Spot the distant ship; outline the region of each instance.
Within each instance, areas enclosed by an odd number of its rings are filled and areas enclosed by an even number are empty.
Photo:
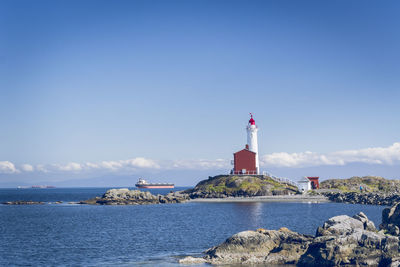
[[[140,178],[136,184],[134,185],[138,188],[146,188],[155,189],[170,188],[174,188],[174,184],[170,183],[149,183],[145,180]]]

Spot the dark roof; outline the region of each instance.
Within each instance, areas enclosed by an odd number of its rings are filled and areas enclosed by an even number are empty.
[[[243,149],[239,151],[238,151],[232,154],[236,154],[240,152],[245,151],[255,154],[257,154],[255,152],[251,151],[248,149]]]

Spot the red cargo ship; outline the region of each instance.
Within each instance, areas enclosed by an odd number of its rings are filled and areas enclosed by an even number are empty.
[[[145,180],[143,179],[139,179],[137,183],[134,185],[138,188],[146,188],[155,189],[170,188],[174,188],[174,184],[168,183],[149,183]]]

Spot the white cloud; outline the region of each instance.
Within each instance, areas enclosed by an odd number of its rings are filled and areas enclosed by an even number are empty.
[[[48,171],[71,171],[75,172],[80,171],[89,171],[93,170],[102,171],[108,171],[117,172],[130,171],[138,169],[202,169],[200,170],[210,169],[230,168],[229,161],[224,159],[208,160],[203,159],[197,160],[170,160],[158,161],[141,157],[132,158],[132,159],[112,161],[103,161],[96,163],[92,162],[88,162],[81,164],[72,162],[65,165],[61,164],[55,164],[41,167]]]
[[[30,172],[34,171],[34,167],[32,165],[28,164],[22,164],[20,168],[24,171],[26,172]]]
[[[68,172],[70,171],[75,172],[96,170],[115,171],[120,171],[131,170],[137,168],[149,168],[156,169],[160,168],[159,164],[154,161],[155,160],[148,159],[141,157],[129,159],[128,160],[108,161],[104,161],[96,163],[91,162],[81,163],[71,162],[67,164],[54,164],[47,166],[42,166],[42,169],[53,172],[58,171],[63,171]]]
[[[58,164],[52,165],[57,169],[63,171],[80,171],[84,168],[83,167],[81,164],[73,162],[71,162],[65,165],[62,165]]]
[[[157,169],[161,167],[153,160],[149,159],[147,159],[142,157],[138,157],[136,158],[123,161],[121,162],[125,165],[126,165],[134,167],[145,168],[153,168]]]
[[[347,150],[323,154],[314,152],[288,153],[284,152],[268,154],[261,157],[261,162],[263,166],[276,167],[305,167],[327,165],[337,165],[342,166],[351,163],[365,163],[370,164],[391,165],[400,163],[400,143],[395,143],[388,147],[383,147],[369,148],[357,150]]]
[[[117,170],[122,168],[122,166],[121,162],[115,161],[104,161],[99,164],[100,168],[102,168],[112,170]]]
[[[42,164],[40,164],[36,166],[36,170],[40,172],[47,173],[50,171]]]
[[[209,169],[213,169],[232,168],[229,164],[229,160],[222,159],[210,160],[201,159],[197,160],[178,160],[172,161],[169,165],[165,166],[166,168],[183,169],[198,169],[202,170]]]
[[[101,163],[97,164],[92,164],[92,167],[97,168],[101,168],[116,171],[116,170],[138,168],[156,169],[160,168],[159,164],[155,161],[150,159],[148,159],[141,157],[138,157],[126,160],[112,161],[102,161]]]
[[[34,166],[27,164],[21,164],[20,169],[26,172],[41,172],[45,173],[68,172],[76,173],[89,172],[118,172],[122,173],[145,169],[154,170],[202,170],[231,169],[230,160],[224,159],[208,160],[204,159],[192,160],[156,160],[139,157],[124,160],[93,162],[88,162],[82,163],[72,162],[65,164],[49,164],[45,165],[41,164]],[[383,147],[369,148],[357,150],[347,150],[328,153],[320,153],[307,151],[298,153],[289,153],[283,152],[268,154],[260,157],[261,166],[266,167],[282,167],[295,168],[330,165],[341,166],[351,163],[360,163],[386,165],[400,164],[400,143],[395,143],[388,147]],[[7,173],[11,174],[20,172],[11,161],[0,161],[0,173]]]
[[[85,164],[85,168],[93,169],[97,169],[101,167],[99,165],[95,163],[88,162],[86,163]]]
[[[20,171],[18,170],[17,170],[15,166],[12,162],[8,161],[0,161],[0,173],[17,173]]]

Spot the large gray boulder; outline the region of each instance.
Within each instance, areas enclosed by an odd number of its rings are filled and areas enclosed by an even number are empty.
[[[331,218],[322,225],[324,226],[318,227],[316,237],[310,245],[306,253],[301,258],[297,264],[301,266],[347,266],[358,265],[377,266],[384,264],[390,263],[392,258],[399,253],[398,248],[398,238],[393,238],[377,232],[373,223],[367,217],[364,213],[360,213],[352,217],[345,215],[338,216]]]
[[[318,228],[316,236],[320,236],[333,235],[337,236],[341,235],[345,235],[353,233],[356,229],[364,229],[364,225],[363,222],[357,219],[350,217],[346,215],[339,215],[341,216],[336,216],[329,219],[323,224],[323,226]]]
[[[223,243],[206,251],[206,255],[205,260],[210,263],[215,264],[234,264],[238,263],[253,264],[261,263],[276,264],[281,264],[296,263],[307,248],[312,239],[311,237],[299,234],[291,231],[286,228],[282,228],[279,230],[268,230],[260,229],[256,231],[246,231],[236,234],[229,238]]]
[[[369,231],[376,231],[376,228],[373,222],[368,219],[366,215],[362,212],[352,217],[362,222],[365,229]]]
[[[385,208],[382,213],[382,222],[380,226],[379,227],[387,233],[393,235],[398,236],[400,233],[400,201],[390,208]]]

